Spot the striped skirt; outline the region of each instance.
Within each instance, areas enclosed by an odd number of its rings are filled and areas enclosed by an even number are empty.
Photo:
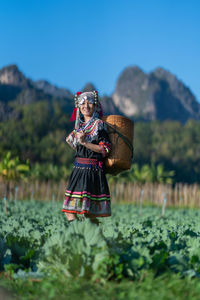
[[[64,212],[80,214],[86,214],[91,215],[97,217],[104,217],[111,216],[110,194],[108,185],[107,180],[105,175],[103,162],[96,159],[83,158],[77,157],[74,163],[74,167],[70,177],[69,182],[67,188],[65,192],[65,197],[63,206],[62,211]]]

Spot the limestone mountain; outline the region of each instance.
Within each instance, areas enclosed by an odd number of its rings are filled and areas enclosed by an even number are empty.
[[[25,88],[29,86],[30,86],[30,82],[18,68],[17,65],[13,64],[2,68],[0,71],[0,83],[5,85],[18,87],[19,88]]]
[[[21,106],[34,103],[40,101],[47,101],[50,103],[57,101],[62,109],[67,113],[70,114],[73,108],[73,96],[69,90],[57,87],[44,80],[34,81],[26,77],[19,69],[16,65],[10,65],[5,67],[0,70],[0,121],[4,121],[10,118],[16,118],[16,119],[20,117],[19,108]]]
[[[69,98],[73,97],[72,93],[67,89],[63,88],[60,88],[52,84],[45,80],[39,80],[35,81],[31,81],[33,86],[40,90],[41,90],[46,94],[56,97],[69,97]]]
[[[113,97],[111,97],[104,95],[101,99],[101,103],[103,111],[103,114],[106,115],[123,115],[125,114],[121,111],[119,109],[115,104],[112,98]]]
[[[88,84],[87,82],[81,91],[86,92],[90,92],[96,90],[96,88],[93,84],[89,82]]]
[[[148,74],[136,66],[129,66],[120,75],[116,83],[115,92],[111,95],[105,95],[100,99],[102,104],[104,114],[119,114],[124,115],[135,120],[177,120],[183,123],[190,118],[200,120],[200,105],[189,88],[175,76],[168,71],[162,68],[158,68]],[[47,101],[52,105],[56,102],[59,106],[61,110],[70,115],[74,106],[73,94],[67,89],[58,87],[45,80],[40,80],[34,81],[26,77],[19,69],[16,64],[4,67],[0,71],[0,121],[19,117],[19,107],[24,105],[31,104],[40,101]],[[91,83],[88,83],[80,90],[85,91],[91,91],[96,90],[95,86]]]
[[[137,119],[152,120],[158,119],[159,120],[177,120],[183,122],[187,121],[189,118],[196,119],[200,119],[200,105],[188,87],[187,87],[171,73],[162,68],[158,68],[148,74],[144,72],[137,66],[133,66],[125,69],[120,75],[117,81],[115,90],[112,96],[114,103],[123,114],[129,117],[133,117]]]

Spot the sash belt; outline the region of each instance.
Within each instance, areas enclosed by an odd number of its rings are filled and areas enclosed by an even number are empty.
[[[75,166],[88,165],[89,167],[92,166],[97,167],[98,165],[101,169],[103,166],[103,161],[98,161],[100,160],[87,158],[76,157],[74,164]]]

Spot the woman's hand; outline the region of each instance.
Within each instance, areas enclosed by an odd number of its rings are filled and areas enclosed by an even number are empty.
[[[69,140],[69,136],[67,136],[66,139],[66,141],[71,148],[74,149],[75,149],[75,148],[71,142]]]
[[[78,132],[77,131],[76,135],[81,145],[82,145],[91,150],[95,152],[100,153],[102,152],[101,147],[99,145],[90,143],[85,141],[85,134],[82,130]]]
[[[84,144],[85,142],[85,134],[82,130],[78,132],[77,131],[76,135],[80,144]]]

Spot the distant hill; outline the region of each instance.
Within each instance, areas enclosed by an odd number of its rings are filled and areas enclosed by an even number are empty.
[[[115,92],[111,95],[104,95],[101,100],[104,114],[120,114],[136,120],[176,120],[183,123],[190,119],[200,120],[200,105],[188,87],[168,71],[162,68],[158,68],[148,74],[144,72],[137,66],[132,66],[126,68],[120,75],[116,83]],[[67,89],[58,87],[45,80],[40,80],[34,81],[26,77],[19,69],[17,65],[10,65],[0,69],[0,121],[19,117],[17,107],[43,100],[59,102],[62,110],[70,115],[74,107],[73,94]],[[87,83],[84,88],[79,90],[90,91],[96,89],[92,83]]]
[[[115,90],[112,96],[114,103],[117,107],[124,115],[141,119],[150,120],[177,120],[181,122],[186,122],[189,118],[197,120],[200,119],[200,105],[188,87],[187,87],[171,73],[162,68],[158,68],[148,74],[144,72],[137,66],[133,66],[125,69],[120,75],[117,81]]]
[[[4,121],[10,118],[19,118],[18,108],[20,106],[29,104],[44,100],[51,102],[54,101],[58,101],[64,112],[69,114],[72,112],[74,104],[72,92],[71,94],[69,90],[63,88],[59,88],[55,86],[44,80],[34,81],[28,78],[26,78],[16,65],[11,65],[6,67],[5,67],[0,70],[0,121]]]

